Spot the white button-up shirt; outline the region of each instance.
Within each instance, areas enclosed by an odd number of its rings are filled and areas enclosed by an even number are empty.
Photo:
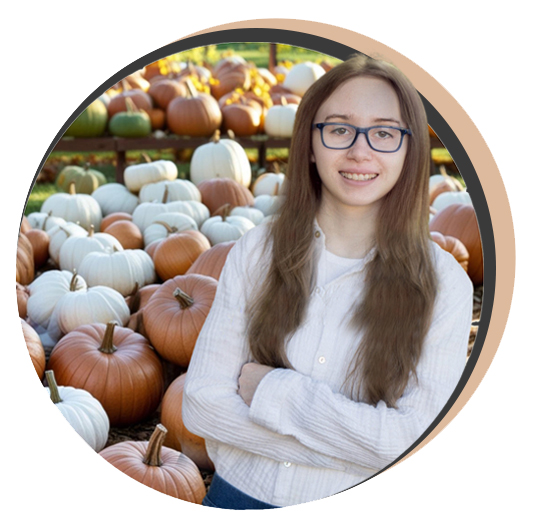
[[[315,241],[318,251],[317,286],[311,294],[305,322],[287,343],[287,355],[295,369],[275,369],[262,378],[249,408],[238,394],[238,378],[243,364],[251,360],[245,333],[244,307],[255,283],[261,281],[269,261],[269,253],[261,253],[267,226],[259,225],[245,234],[231,250],[220,278],[215,299],[198,339],[187,373],[183,405],[183,418],[188,430],[205,439],[207,451],[219,475],[236,487],[251,496],[276,506],[284,506],[320,499],[357,485],[393,462],[417,440],[438,415],[455,389],[465,365],[472,312],[473,286],[465,272],[452,256],[431,240],[439,282],[439,288],[432,322],[417,369],[418,383],[411,379],[395,410],[381,401],[375,406],[351,400],[340,391],[361,336],[347,326],[356,302],[360,300],[364,285],[364,268],[374,253],[361,260],[341,259],[326,251],[324,233],[317,227]]]

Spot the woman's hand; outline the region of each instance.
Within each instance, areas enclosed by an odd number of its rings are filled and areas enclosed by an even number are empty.
[[[264,376],[275,368],[268,366],[255,363],[245,363],[242,368],[238,381],[238,393],[249,407],[250,406],[255,392],[258,385]]]

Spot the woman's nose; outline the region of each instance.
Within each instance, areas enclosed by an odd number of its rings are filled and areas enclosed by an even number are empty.
[[[365,133],[360,132],[355,142],[348,150],[348,156],[357,160],[361,160],[369,158],[372,154],[373,151],[369,145],[366,138]]]

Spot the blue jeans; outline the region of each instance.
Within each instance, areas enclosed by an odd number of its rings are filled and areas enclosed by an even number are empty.
[[[203,500],[202,505],[210,507],[239,510],[252,509],[269,509],[278,507],[266,503],[249,496],[231,485],[215,472],[207,494]]]

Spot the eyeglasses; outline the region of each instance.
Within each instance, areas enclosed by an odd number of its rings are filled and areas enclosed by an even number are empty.
[[[314,123],[312,127],[320,129],[322,142],[326,148],[342,150],[352,147],[356,141],[360,133],[364,134],[370,148],[378,152],[393,153],[400,149],[405,135],[412,135],[411,131],[408,129],[390,126],[375,126],[364,128],[357,127],[349,124],[337,123]]]

